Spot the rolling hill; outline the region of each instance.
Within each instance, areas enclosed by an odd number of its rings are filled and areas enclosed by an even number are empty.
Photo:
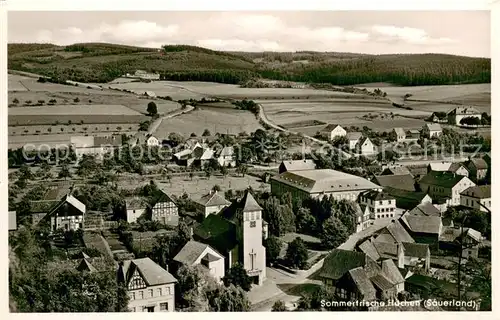
[[[199,47],[184,45],[164,45],[163,49],[147,48],[101,43],[86,43],[67,46],[58,46],[50,44],[8,44],[8,69],[36,73],[58,80],[73,80],[83,82],[108,82],[126,73],[132,73],[139,69],[160,73],[162,79],[182,81],[207,81],[237,84],[252,78],[261,78],[316,83],[328,83],[336,85],[350,85],[374,82],[387,82],[399,85],[438,85],[472,83],[489,83],[491,79],[491,59],[438,54],[371,55],[350,53],[318,52],[263,52],[259,53],[237,52],[222,52]]]

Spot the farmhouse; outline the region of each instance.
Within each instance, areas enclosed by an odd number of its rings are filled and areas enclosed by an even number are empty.
[[[158,139],[155,137],[151,135],[152,136],[147,137],[147,138],[146,142],[147,146],[151,147],[154,146],[159,146],[160,143]]]
[[[55,231],[58,229],[63,229],[64,231],[82,229],[84,222],[84,218],[86,211],[86,206],[70,194],[67,194],[59,201],[55,203],[51,200],[48,205],[54,204],[45,212],[40,212],[37,223],[41,223],[45,221],[49,222],[51,231]]]
[[[473,158],[469,160],[465,163],[465,164],[470,173],[469,176],[472,180],[477,182],[482,180],[486,178],[488,170],[488,165],[486,161],[484,159],[480,158]]]
[[[157,221],[166,225],[177,226],[179,221],[178,209],[171,197],[161,190],[159,190],[154,200],[154,204],[151,210],[151,217],[152,221]]]
[[[356,151],[360,154],[365,156],[369,156],[374,154],[378,151],[376,147],[371,140],[367,137],[362,137],[358,142],[355,148]]]
[[[370,190],[365,192],[364,192],[359,195],[359,203],[363,205],[367,206],[371,214],[374,219],[387,218],[393,218],[395,214],[396,204],[395,198],[385,192],[376,190]]]
[[[109,152],[122,145],[122,139],[121,135],[113,135],[111,136],[74,136],[70,138],[70,144],[74,149],[77,157],[79,158],[84,155],[93,155],[97,157],[95,158],[101,159],[103,155]]]
[[[396,207],[403,209],[410,210],[419,205],[427,203],[432,203],[432,198],[428,194],[424,192],[410,191],[398,189],[390,187],[384,187],[384,191],[391,195],[395,199],[396,203]]]
[[[491,185],[484,185],[480,186],[476,186],[470,187],[463,191],[460,195],[460,204],[463,206],[486,212],[491,212]]]
[[[460,242],[461,237],[463,242],[462,257],[467,259],[470,257],[477,259],[478,257],[479,247],[482,242],[483,238],[481,233],[471,228],[447,227],[443,231],[439,238],[440,243],[439,244],[440,249],[446,250],[450,250],[455,252],[459,252],[461,248],[459,244]]]
[[[125,209],[126,213],[126,220],[128,223],[132,223],[136,222],[139,217],[143,215],[146,211],[147,206],[146,205],[142,199],[138,197],[133,197],[135,198],[126,199],[126,205]]]
[[[344,199],[354,201],[358,199],[359,194],[365,191],[382,189],[381,187],[361,177],[329,169],[322,169],[320,170],[310,170],[286,172],[270,178],[271,188],[271,193],[279,197],[285,193],[290,192],[292,197],[304,200],[309,197],[314,198],[320,198],[331,195],[338,200]]]
[[[424,125],[422,129],[422,136],[425,137],[430,138],[434,138],[438,137],[442,135],[442,129],[440,124],[436,123],[428,123]]]
[[[314,161],[314,160],[309,159],[306,159],[302,160],[290,160],[282,161],[282,162],[279,167],[279,172],[280,174],[284,172],[291,171],[297,171],[312,170],[316,169],[316,165]]]
[[[216,191],[210,191],[208,194],[203,196],[198,200],[196,202],[201,211],[203,212],[205,217],[211,214],[218,214],[223,209],[232,203],[225,199],[224,195]]]
[[[217,160],[220,166],[231,167],[236,167],[236,155],[234,151],[234,147],[230,146],[225,146],[227,147],[222,148],[220,152],[218,153]]]
[[[371,212],[367,205],[361,205],[357,203],[355,205],[357,219],[356,226],[356,233],[366,229],[372,225],[373,225],[372,213]]]
[[[481,114],[478,110],[473,107],[458,106],[447,113],[448,123],[450,124],[457,125],[461,124],[461,120],[465,118],[473,117],[479,119],[480,121],[482,116]]]
[[[433,112],[429,120],[433,122],[440,123],[447,123],[448,121],[447,114],[444,112]]]
[[[469,172],[464,165],[460,163],[445,162],[441,162],[439,163],[430,163],[428,166],[428,172],[434,171],[439,172],[448,172],[455,173],[455,174],[468,177],[469,173]]]
[[[374,176],[373,182],[385,188],[389,187],[402,190],[411,191],[415,191],[415,182],[413,176],[410,174],[400,174],[396,175],[384,175]]]
[[[362,137],[362,133],[360,132],[348,132],[346,135],[349,145],[349,149],[351,150],[355,150],[356,146]]]
[[[407,167],[403,166],[388,166],[379,174],[382,175],[406,175],[411,174]]]
[[[210,275],[220,282],[225,275],[225,260],[224,256],[208,245],[203,243],[192,240],[189,240],[186,244],[173,259],[175,262],[189,266],[193,266],[200,265],[206,268]]]
[[[335,124],[330,124],[321,130],[321,134],[326,137],[331,141],[335,140],[338,137],[342,137],[346,136],[347,132],[346,130],[339,125]]]
[[[469,178],[448,172],[436,172],[432,171],[422,178],[419,182],[420,190],[423,192],[427,192],[432,199],[446,199],[449,205],[455,206],[460,204],[460,194],[466,189],[476,185]]]
[[[420,139],[420,132],[421,131],[412,129],[408,131],[406,135],[406,141],[409,142],[416,141]]]
[[[405,140],[406,140],[406,133],[403,128],[397,127],[399,128],[394,128],[393,130],[396,136],[396,140],[397,142],[401,142]]]
[[[117,274],[119,283],[124,283],[127,288],[130,298],[128,307],[133,312],[173,312],[175,309],[175,284],[177,281],[170,273],[154,262],[149,258],[142,258],[140,259],[123,261],[119,266]]]
[[[442,221],[440,216],[431,215],[411,214],[407,212],[399,219],[401,223],[412,237],[418,243],[422,243],[429,244],[432,248],[437,248],[438,244],[439,238],[443,230],[443,226]]]
[[[266,250],[263,244],[263,235],[265,231],[264,226],[265,222],[262,218],[262,209],[248,190],[238,204],[238,209],[224,215],[217,215],[211,214],[194,230],[193,239],[199,242],[209,245],[220,253],[225,256],[225,269],[231,268],[236,263],[241,263],[255,284],[261,285],[266,277]],[[240,212],[243,214],[236,214]]]
[[[441,213],[438,208],[437,208],[431,203],[427,202],[427,203],[420,204],[416,206],[411,210],[406,213],[406,214],[416,216],[432,216],[441,217]]]
[[[324,285],[333,289],[337,295],[342,300],[361,300],[370,301],[377,300],[396,299],[398,293],[404,291],[404,279],[392,260],[388,259],[384,260],[381,267],[374,260],[364,253],[339,249],[334,249],[325,259],[319,275]]]

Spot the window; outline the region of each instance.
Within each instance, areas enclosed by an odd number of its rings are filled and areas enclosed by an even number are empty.
[[[256,227],[256,221],[250,221],[250,226],[251,228]]]
[[[255,220],[255,213],[252,212],[251,215],[251,220]]]
[[[160,303],[160,311],[168,311],[168,303],[164,302],[166,303]]]
[[[149,307],[144,307],[144,310],[147,312],[154,312],[154,308],[156,307],[153,306],[147,306]]]
[[[379,201],[379,205],[382,205],[383,203],[383,201]]]
[[[259,220],[260,218],[260,212],[257,212],[256,215],[256,219]]]
[[[380,213],[380,209],[377,209],[377,213]]]
[[[144,292],[142,291],[139,292],[140,299],[144,299]]]
[[[130,294],[130,298],[131,300],[135,300],[135,292],[131,292]]]
[[[390,205],[392,201],[390,199],[388,202],[389,206]]]
[[[158,296],[162,296],[162,288],[158,288],[157,291]]]
[[[153,289],[149,289],[148,291],[149,297],[153,297]]]
[[[170,287],[165,288],[167,289],[167,294],[170,295],[171,294]]]
[[[245,221],[248,221],[249,219],[249,214],[247,213],[245,213]]]

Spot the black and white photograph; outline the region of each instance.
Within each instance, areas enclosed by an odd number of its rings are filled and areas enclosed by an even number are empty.
[[[8,193],[8,297],[10,313],[183,312],[289,312],[390,311],[465,312],[492,311],[492,201],[491,14],[490,10],[351,11],[162,11],[121,11],[117,5],[115,11],[7,11],[6,79],[8,92],[5,102]]]

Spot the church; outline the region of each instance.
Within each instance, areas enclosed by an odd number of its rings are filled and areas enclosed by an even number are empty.
[[[267,223],[263,220],[262,213],[262,209],[248,189],[241,200],[224,209],[219,214],[211,214],[193,231],[193,240],[209,245],[222,255],[224,256],[226,270],[238,263],[243,265],[248,274],[252,279],[254,284],[261,285],[266,277],[266,253],[263,245],[263,241],[267,236]]]

